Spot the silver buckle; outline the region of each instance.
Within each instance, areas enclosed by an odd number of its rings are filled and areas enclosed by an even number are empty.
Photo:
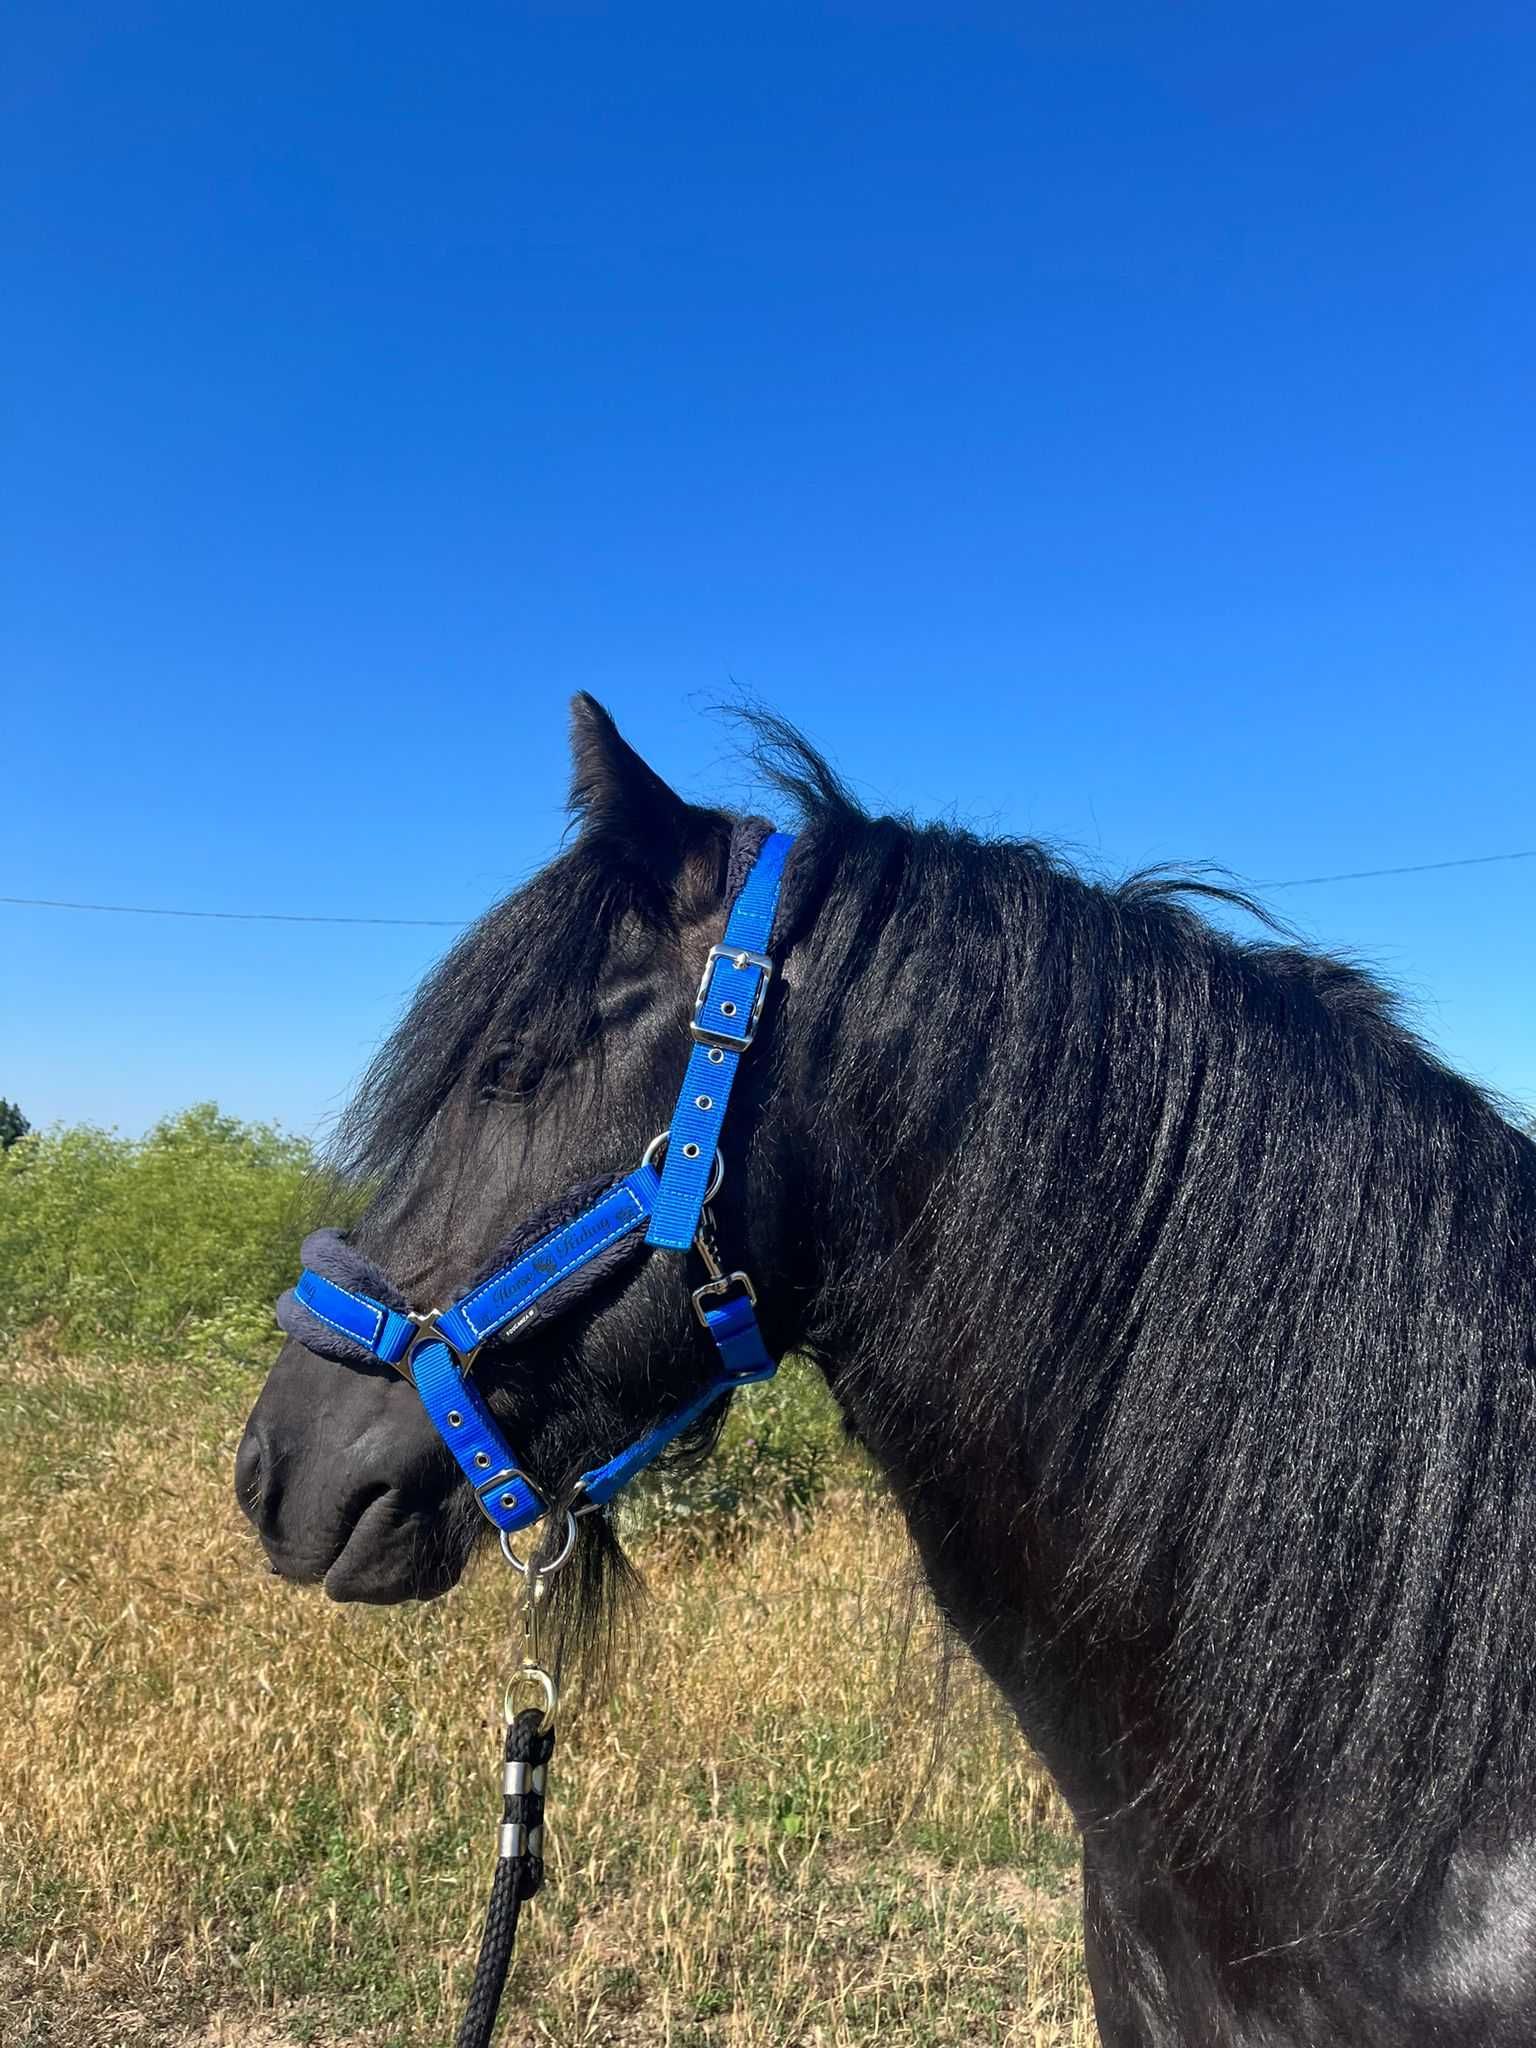
[[[774,963],[770,956],[739,947],[716,945],[709,950],[694,1003],[690,1031],[695,1043],[741,1052],[749,1048],[755,1036],[762,1013],[767,990],[774,971]],[[760,971],[748,1016],[736,1031],[700,1025],[699,1018],[708,998],[716,964],[726,959],[739,969],[754,967]]]
[[[490,1497],[500,1490],[513,1491],[516,1482],[520,1480],[525,1485],[544,1515],[549,1512],[549,1503],[545,1495],[523,1468],[514,1465],[507,1467],[486,1479],[471,1482],[478,1504],[495,1526],[494,1517],[490,1515],[488,1504]],[[510,1510],[512,1502],[506,1501],[499,1504]]]

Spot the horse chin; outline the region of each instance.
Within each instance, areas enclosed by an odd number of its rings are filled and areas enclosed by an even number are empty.
[[[389,1605],[440,1598],[459,1581],[468,1559],[468,1546],[454,1540],[444,1526],[444,1517],[400,1510],[393,1496],[384,1495],[367,1506],[354,1524],[321,1581],[326,1596],[337,1602]]]
[[[435,1511],[406,1508],[391,1490],[373,1497],[339,1537],[320,1552],[301,1550],[264,1536],[263,1545],[272,1574],[298,1586],[320,1585],[329,1598],[340,1603],[391,1605],[439,1598],[459,1581],[467,1564],[473,1541],[458,1526],[457,1518]]]

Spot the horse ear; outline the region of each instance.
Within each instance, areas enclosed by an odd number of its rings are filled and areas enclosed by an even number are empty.
[[[572,780],[570,804],[584,834],[609,840],[635,864],[650,871],[658,881],[674,886],[716,851],[728,826],[720,813],[690,805],[670,788],[624,740],[608,712],[590,694],[578,693],[571,702]]]

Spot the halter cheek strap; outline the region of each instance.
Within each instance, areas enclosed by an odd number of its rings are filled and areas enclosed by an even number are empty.
[[[757,1325],[755,1289],[745,1272],[723,1270],[706,1208],[719,1179],[719,1140],[737,1067],[755,1037],[774,965],[767,952],[791,838],[772,832],[763,840],[728,917],[722,943],[711,949],[694,1006],[692,1051],[671,1126],[636,1169],[596,1192],[580,1190],[543,1214],[565,1218],[541,1234],[539,1217],[531,1218],[509,1243],[518,1246],[446,1310],[413,1313],[388,1278],[335,1231],[316,1232],[302,1246],[306,1269],[276,1305],[279,1325],[315,1353],[349,1364],[381,1363],[399,1370],[415,1387],[429,1419],[473,1489],[477,1503],[504,1539],[538,1520],[549,1510],[472,1381],[477,1353],[490,1340],[513,1341],[649,1248],[699,1252],[709,1276],[692,1294],[695,1315],[716,1346],[718,1371],[699,1393],[618,1454],[580,1476],[572,1511],[603,1506],[726,1393],[777,1371]],[[665,1143],[661,1172],[651,1161]]]
[[[711,948],[697,993],[690,1030],[694,1043],[674,1111],[659,1196],[645,1241],[651,1247],[684,1252],[695,1242],[737,1069],[756,1034],[774,967],[768,951],[786,861],[794,840],[773,832],[766,838],[730,911],[721,943]]]

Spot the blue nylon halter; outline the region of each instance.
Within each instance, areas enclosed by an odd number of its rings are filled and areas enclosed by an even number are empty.
[[[723,1395],[777,1371],[757,1324],[754,1289],[746,1273],[722,1271],[702,1227],[732,1083],[759,1025],[773,966],[768,950],[791,836],[769,833],[731,907],[721,943],[709,953],[690,1025],[694,1044],[669,1130],[660,1174],[651,1162],[662,1141],[654,1142],[641,1164],[443,1310],[416,1314],[307,1267],[278,1307],[278,1321],[310,1347],[344,1359],[361,1354],[401,1371],[415,1386],[428,1417],[472,1487],[480,1509],[505,1539],[545,1516],[549,1505],[527,1474],[472,1380],[476,1355],[486,1343],[534,1319],[542,1301],[645,1226],[645,1247],[681,1252],[698,1247],[710,1276],[693,1294],[694,1311],[718,1351],[718,1371],[698,1394],[616,1455],[580,1475],[572,1505],[576,1510],[605,1504]]]

